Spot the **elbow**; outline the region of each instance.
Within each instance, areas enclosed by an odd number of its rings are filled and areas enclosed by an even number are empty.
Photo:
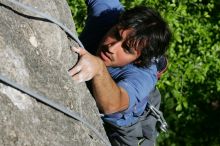
[[[110,106],[108,107],[103,108],[102,112],[104,112],[102,113],[106,115],[116,113],[118,111],[116,109]]]
[[[103,114],[111,114],[124,111],[124,110],[128,109],[129,105],[129,97],[127,93],[124,89],[120,88],[119,88],[120,90],[118,91],[120,91],[118,95],[113,98],[108,98],[109,100],[104,101],[106,102],[99,102],[100,104],[99,108]]]
[[[107,115],[108,114],[113,114],[119,112],[121,112],[127,109],[129,106],[127,103],[126,105],[118,106],[111,105],[107,106],[104,108],[102,108],[102,110],[103,114]]]

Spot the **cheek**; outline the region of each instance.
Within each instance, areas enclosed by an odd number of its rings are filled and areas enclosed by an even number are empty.
[[[124,53],[119,53],[117,57],[117,61],[120,66],[123,66],[128,64],[134,61],[133,57],[131,55]]]

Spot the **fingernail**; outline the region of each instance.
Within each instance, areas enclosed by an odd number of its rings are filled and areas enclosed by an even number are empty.
[[[76,84],[80,84],[81,82],[82,81],[76,80],[74,80]]]
[[[84,81],[80,79],[79,81],[78,79],[78,83],[80,83]]]
[[[76,47],[71,47],[71,50],[74,51],[76,50]]]

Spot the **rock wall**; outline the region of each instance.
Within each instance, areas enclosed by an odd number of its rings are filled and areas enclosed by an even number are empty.
[[[77,62],[77,55],[70,50],[70,46],[77,46],[77,43],[71,40],[63,30],[55,24],[38,18],[33,14],[18,7],[5,0],[0,0],[0,75],[4,76],[24,87],[34,90],[38,93],[43,95],[56,102],[67,107],[86,119],[91,124],[107,139],[99,115],[95,102],[86,87],[84,83],[76,84],[68,74],[68,70]],[[11,87],[0,81],[0,145],[3,146],[89,146],[97,146],[106,145],[96,134],[82,123],[67,116],[54,109]],[[73,32],[76,33],[70,10],[66,1],[64,0],[18,0],[24,4],[29,5],[55,18],[64,24]],[[29,17],[30,15],[35,17]]]

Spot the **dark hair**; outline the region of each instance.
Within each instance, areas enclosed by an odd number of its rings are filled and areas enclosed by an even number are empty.
[[[120,16],[119,21],[119,27],[123,29],[133,29],[134,31],[126,40],[125,42],[128,47],[132,48],[136,47],[136,48],[141,50],[141,55],[137,60],[137,62],[141,62],[135,65],[150,67],[148,66],[152,64],[152,60],[154,57],[156,58],[161,56],[164,55],[168,47],[171,37],[171,33],[167,24],[160,15],[159,13],[148,7],[137,7],[126,11]]]

